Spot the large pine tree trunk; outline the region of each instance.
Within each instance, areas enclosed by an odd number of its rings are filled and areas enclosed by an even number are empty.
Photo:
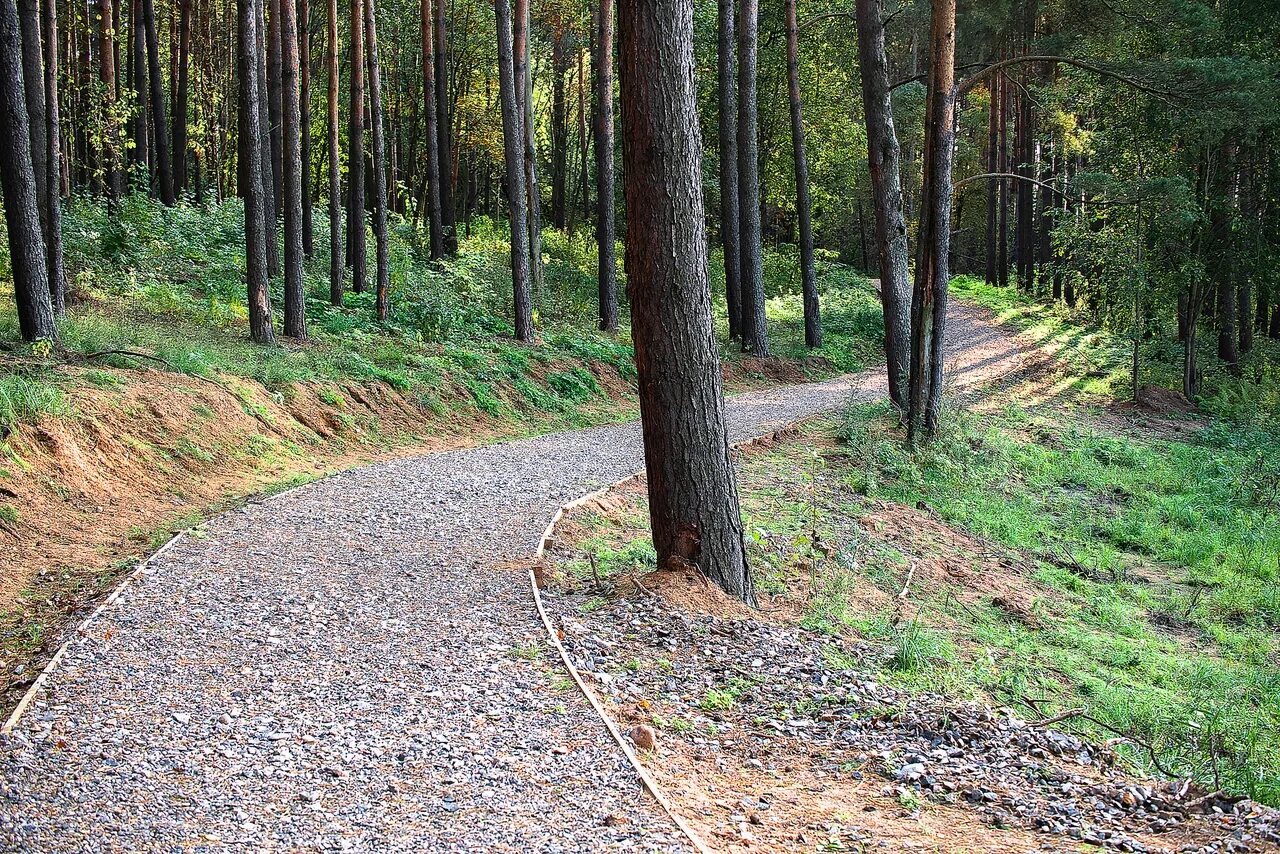
[[[876,222],[876,242],[885,330],[885,347],[890,398],[900,409],[907,409],[907,379],[910,343],[910,310],[911,290],[908,271],[908,245],[901,180],[901,151],[894,125],[883,19],[883,0],[857,0],[858,43],[868,149],[868,160]]]
[[[43,240],[47,241],[49,233],[48,201],[47,195],[43,190],[49,180],[49,161],[47,147],[47,122],[45,104],[43,52],[41,41],[41,0],[18,0],[18,7],[22,44],[23,81],[31,144],[31,162],[38,188],[37,205]]]
[[[353,290],[358,293],[365,291],[367,255],[365,224],[365,202],[363,121],[364,111],[364,71],[363,0],[351,0],[351,46],[349,66],[351,70],[350,93],[349,128],[347,240],[351,248],[350,262],[353,272]]]
[[[164,92],[154,5],[154,0],[142,0],[142,8],[150,89],[150,113],[152,120],[152,135],[156,156],[157,176],[161,201],[167,205],[173,205],[175,201],[170,142],[168,135]]]
[[[433,21],[432,0],[420,0],[421,37],[423,46],[423,111],[425,119],[426,147],[426,172],[424,184],[428,222],[430,247],[429,251],[431,260],[439,260],[444,255],[444,230],[442,214],[441,177],[439,158],[438,131],[439,111],[436,97],[434,45],[432,35]],[[445,0],[434,0],[439,3]]]
[[[22,42],[17,8],[13,0],[0,0],[0,177],[9,245],[10,261],[21,334],[26,341],[55,340],[57,336],[38,207],[39,188],[31,159],[31,140],[23,81]]]
[[[434,7],[434,50],[437,122],[437,147],[438,169],[441,181],[440,190],[441,213],[444,232],[444,251],[451,256],[456,254],[458,246],[454,187],[451,121],[448,80],[448,41],[444,0],[437,0]]]
[[[284,335],[298,339],[306,338],[303,233],[303,174],[306,168],[302,158],[302,133],[299,82],[298,25],[295,0],[278,0],[274,8],[279,14],[281,128],[282,156],[282,188],[284,243]]]
[[[737,154],[737,72],[735,0],[718,0],[717,53],[718,83],[718,145],[720,176],[720,235],[724,257],[727,318],[730,339],[741,337],[741,304],[742,294],[740,268],[739,211],[739,188]]]
[[[592,60],[595,68],[594,141],[597,176],[597,204],[596,233],[598,257],[598,287],[601,330],[616,333],[619,321],[616,278],[615,229],[613,78],[613,23],[614,9],[612,0],[598,0],[595,37],[596,55]]]
[[[327,102],[327,151],[329,196],[328,200],[330,267],[330,300],[333,305],[342,305],[344,296],[344,265],[341,217],[341,184],[339,138],[339,87],[338,0],[328,0],[326,60],[328,79]]]
[[[504,146],[505,178],[504,183],[509,203],[510,245],[513,286],[514,324],[516,339],[527,342],[534,339],[527,232],[527,212],[524,177],[522,110],[517,91],[515,68],[517,62],[514,41],[514,25],[510,0],[496,0],[495,5],[498,50],[499,84]]]
[[[761,216],[758,150],[757,60],[759,8],[757,0],[741,0],[738,38],[738,111],[737,150],[739,193],[739,247],[741,295],[741,331],[743,350],[761,357],[769,356],[763,283]]]
[[[936,435],[941,411],[945,324],[948,297],[951,208],[953,195],[952,178],[956,93],[954,68],[956,0],[932,0],[931,55],[927,101],[922,203],[915,284],[912,301],[912,345],[909,400],[908,438],[914,440],[922,419],[927,437]]]
[[[174,194],[179,197],[185,190],[187,183],[187,143],[189,68],[191,29],[191,0],[177,0],[179,40],[175,57],[177,64],[177,77],[173,92],[172,143]]]
[[[47,167],[44,185],[39,188],[47,198],[48,226],[46,238],[46,263],[53,308],[56,316],[61,317],[65,312],[67,286],[63,260],[61,192],[61,127],[60,118],[57,7],[56,0],[43,0],[42,24],[45,48],[44,82],[46,130],[45,137]]]
[[[753,605],[756,601],[745,557],[742,523],[726,431],[718,349],[713,334],[709,287],[704,260],[706,249],[701,171],[701,142],[696,101],[691,0],[629,0],[620,6],[619,49],[622,88],[624,179],[627,222],[625,261],[631,289],[633,326],[653,539],[660,569],[695,566],[727,592]]]
[[[103,91],[105,124],[103,130],[103,157],[105,170],[108,211],[113,214],[117,211],[119,199],[124,194],[124,179],[121,160],[120,130],[115,120],[115,106],[117,99],[117,71],[115,63],[115,38],[113,0],[100,0],[99,44],[100,54],[99,76]],[[51,55],[56,59],[58,51],[54,50]]]
[[[312,165],[311,105],[311,33],[309,0],[297,0],[296,18],[298,30],[298,47],[300,75],[301,180],[302,190],[302,228],[304,256],[309,259],[313,256],[314,246]]]
[[[798,27],[795,0],[786,0],[785,9],[787,40],[787,63],[789,100],[797,197],[796,201],[799,235],[806,346],[812,348],[821,347],[822,341],[819,300],[817,288],[809,192],[809,183],[802,113],[799,67]]]
[[[259,28],[260,19],[257,0],[237,0],[239,47],[240,123],[244,131],[239,152],[244,161],[241,172],[244,185],[241,189],[245,207],[246,265],[250,331],[253,341],[262,344],[274,344],[268,281],[266,234],[266,191],[263,182],[261,135],[261,81],[258,71],[258,47],[261,43]]]
[[[377,33],[375,0],[365,0],[366,51],[369,70],[369,90],[373,179],[374,227],[376,247],[376,305],[378,318],[385,321],[389,316],[389,270],[387,160]]]

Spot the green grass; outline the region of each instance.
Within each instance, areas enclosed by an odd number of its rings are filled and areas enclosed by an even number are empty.
[[[61,388],[46,381],[19,373],[0,374],[0,427],[6,432],[13,429],[20,423],[32,422],[43,416],[60,416],[69,413],[69,405]]]

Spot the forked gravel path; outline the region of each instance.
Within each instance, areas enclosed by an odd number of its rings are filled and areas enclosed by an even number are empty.
[[[0,850],[24,851],[685,851],[686,844],[654,804],[584,698],[565,688],[554,658],[532,653],[544,633],[529,598],[526,573],[508,565],[528,559],[557,506],[642,467],[638,427],[626,424],[405,459],[354,470],[222,516],[175,544],[77,640],[11,736],[0,741]],[[883,391],[878,371],[857,376],[737,396],[727,408],[735,440]],[[973,379],[1000,370],[1018,346],[970,308],[955,308],[952,337]]]

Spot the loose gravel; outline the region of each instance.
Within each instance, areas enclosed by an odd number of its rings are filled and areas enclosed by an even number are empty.
[[[544,639],[522,568],[558,505],[642,468],[638,425],[626,424],[400,460],[354,470],[221,516],[173,546],[76,640],[12,735],[0,740],[0,849],[28,852],[295,850],[416,851],[685,851],[686,843],[658,810],[586,701],[570,689]],[[787,422],[882,393],[883,381],[872,373],[733,397],[727,411],[735,440],[770,431]],[[972,375],[997,369],[1017,347],[972,309],[958,306],[951,326],[958,353]]]

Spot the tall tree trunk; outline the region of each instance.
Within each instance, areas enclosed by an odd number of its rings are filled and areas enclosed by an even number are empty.
[[[584,217],[588,217],[591,210],[589,161],[590,155],[590,140],[587,122],[587,90],[586,67],[583,50],[579,48],[577,52],[577,69],[578,83],[577,87],[579,152],[579,187],[581,211]],[[595,38],[596,27],[593,23],[592,39]],[[576,223],[570,227],[576,229]]]
[[[116,118],[117,86],[117,71],[115,63],[115,40],[113,0],[100,0],[100,15],[99,34],[100,62],[99,71],[104,100],[103,155],[105,170],[108,212],[113,215],[118,211],[118,203],[124,192],[124,179],[120,154],[121,150],[120,131]],[[55,50],[50,53],[56,66],[56,39],[53,39]],[[56,18],[53,24],[56,28]]]
[[[281,271],[277,229],[279,210],[274,189],[279,171],[275,168],[272,144],[272,124],[269,105],[269,97],[272,87],[268,74],[268,30],[265,13],[266,0],[256,0],[256,13],[258,17],[256,35],[258,42],[255,55],[259,80],[259,105],[260,117],[259,142],[261,150],[261,165],[263,186],[266,193],[265,208],[267,268],[270,278],[279,275]]]
[[[566,228],[567,218],[566,194],[568,163],[568,107],[565,86],[565,77],[568,71],[568,60],[565,43],[568,34],[562,29],[553,35],[552,48],[552,90],[551,137],[552,141],[551,190],[551,219],[554,226],[561,229]]]
[[[504,182],[509,204],[510,243],[513,289],[515,338],[529,343],[534,338],[527,232],[527,212],[524,178],[522,108],[518,97],[515,70],[518,61],[514,43],[514,27],[510,0],[495,0],[500,95],[504,146],[505,172]]]
[[[47,147],[47,122],[45,104],[43,53],[41,41],[41,0],[17,0],[22,43],[23,82],[30,134],[32,167],[37,186],[37,206],[42,238],[42,250],[46,246],[49,233],[48,198],[45,191],[50,175],[50,164]]]
[[[130,17],[129,78],[135,101],[135,113],[132,131],[134,142],[131,158],[135,173],[134,183],[143,185],[142,189],[150,196],[154,191],[150,167],[153,157],[150,150],[148,91],[146,83],[145,30],[142,14],[142,0],[131,0]]]
[[[596,56],[592,59],[595,70],[594,138],[597,178],[597,206],[596,233],[598,257],[598,287],[601,330],[616,333],[619,324],[616,275],[615,236],[615,196],[613,88],[613,0],[598,0],[595,38]]]
[[[997,246],[997,284],[1004,289],[1008,286],[1009,261],[1008,254],[1008,228],[1009,184],[1008,179],[1000,178],[998,185],[999,202]],[[1009,81],[1002,72],[997,75],[999,98],[998,148],[999,174],[1009,174],[1008,135],[1007,130],[1010,105],[1010,92]]]
[[[799,67],[798,27],[795,0],[786,0],[785,7],[787,38],[787,59],[788,83],[796,188],[796,204],[798,221],[806,346],[810,348],[820,347],[822,343],[819,298],[817,289],[808,174],[802,113]]]
[[[349,145],[348,168],[349,181],[348,198],[347,235],[351,250],[351,265],[353,272],[353,290],[358,293],[365,291],[367,256],[364,207],[365,202],[363,120],[364,112],[364,75],[363,0],[351,0],[351,48],[349,66],[351,70],[349,124],[348,141]]]
[[[763,281],[760,190],[758,155],[757,59],[758,33],[758,0],[741,0],[738,39],[738,111],[737,150],[739,193],[739,247],[741,294],[742,350],[761,357],[769,356]]]
[[[177,75],[173,95],[172,151],[173,159],[173,180],[175,198],[185,191],[187,183],[188,113],[189,63],[191,32],[191,0],[176,0],[178,8],[179,43],[175,55],[177,63]]]
[[[297,0],[298,49],[300,72],[300,92],[301,174],[302,198],[302,232],[304,257],[311,258],[314,251],[312,166],[311,99],[311,33],[309,0]]]
[[[746,561],[741,517],[726,431],[718,349],[713,336],[710,293],[704,260],[706,251],[699,134],[693,50],[692,0],[629,0],[620,6],[620,63],[622,88],[624,179],[627,222],[625,261],[632,294],[632,315],[653,540],[660,568],[695,567],[733,596],[754,605],[755,596]]]
[[[40,191],[32,164],[30,131],[23,84],[23,51],[18,12],[14,0],[0,0],[0,177],[8,236],[11,267],[21,334],[26,341],[55,340],[57,336],[37,201]]]
[[[65,312],[67,286],[63,261],[61,179],[61,131],[59,91],[57,5],[56,0],[43,0],[42,26],[46,53],[44,67],[44,83],[46,131],[44,136],[46,148],[46,167],[45,184],[39,189],[47,197],[48,227],[46,238],[46,264],[54,313],[60,318]]]
[[[272,170],[272,190],[277,218],[281,216],[283,208],[283,135],[282,53],[281,4],[290,0],[265,0],[267,7],[267,49],[266,53],[268,118],[270,125],[270,143]]]
[[[926,436],[936,436],[941,411],[945,324],[948,297],[950,229],[956,93],[955,76],[956,0],[932,0],[931,33],[931,56],[927,99],[922,204],[915,284],[912,301],[912,345],[908,439],[912,442],[923,418]]]
[[[439,260],[444,254],[444,229],[442,216],[441,177],[439,158],[438,107],[436,96],[434,47],[432,35],[433,22],[432,9],[432,0],[420,0],[421,33],[423,48],[423,88],[427,161],[424,188],[428,218],[430,249],[430,259]],[[439,4],[445,0],[434,0]]]
[[[524,136],[523,149],[525,184],[527,200],[529,256],[531,277],[535,290],[541,291],[543,276],[541,253],[541,202],[536,159],[535,130],[532,96],[532,70],[530,66],[530,19],[529,0],[515,0],[514,11],[513,48],[515,52],[515,70],[517,93],[521,107],[521,126]]]
[[[908,273],[908,242],[901,181],[901,152],[894,125],[883,19],[883,0],[857,0],[858,42],[868,149],[868,159],[876,224],[876,241],[885,331],[885,347],[890,398],[902,411],[907,409],[907,379],[910,343],[910,315],[911,289]]]
[[[265,191],[263,180],[261,137],[261,80],[258,73],[260,36],[258,31],[260,19],[257,0],[237,0],[239,43],[238,55],[240,91],[240,122],[244,132],[240,141],[240,157],[245,161],[241,169],[244,185],[240,190],[244,198],[248,307],[251,338],[259,344],[274,344],[268,283],[269,277],[267,266]]]
[[[998,196],[998,186],[996,180],[987,180],[986,185],[986,212],[985,255],[986,267],[985,280],[988,285],[995,285],[998,279],[997,270],[996,243]],[[988,172],[994,174],[999,172],[998,144],[999,112],[999,100],[997,88],[998,75],[990,80],[988,88],[989,99],[986,168]]]
[[[277,0],[273,10],[279,14],[278,28],[280,55],[280,88],[282,160],[282,187],[284,246],[284,335],[298,339],[306,338],[303,231],[303,173],[307,170],[302,158],[302,132],[299,81],[298,25],[295,0]]]
[[[339,87],[338,0],[328,0],[326,61],[328,73],[327,110],[327,146],[329,197],[330,300],[333,305],[342,305],[344,296],[344,265],[341,217],[341,184],[339,138]]]
[[[740,225],[737,138],[738,128],[737,93],[736,12],[735,0],[718,0],[717,55],[718,81],[718,143],[720,182],[720,235],[724,258],[727,318],[730,339],[740,339],[742,330],[742,296],[739,229]]]
[[[387,162],[377,34],[375,0],[365,0],[366,50],[369,74],[369,91],[373,177],[374,227],[376,246],[376,305],[378,318],[385,321],[389,316],[389,268]]]
[[[437,147],[438,169],[441,181],[440,190],[441,215],[444,232],[444,251],[451,256],[456,254],[458,246],[454,184],[450,103],[448,85],[448,41],[444,0],[437,0],[434,7],[434,48],[437,124]]]
[[[166,205],[173,205],[175,201],[171,154],[167,126],[165,102],[154,4],[154,0],[142,0],[142,7],[150,87],[150,112],[152,120],[152,134],[156,156],[160,200]]]

